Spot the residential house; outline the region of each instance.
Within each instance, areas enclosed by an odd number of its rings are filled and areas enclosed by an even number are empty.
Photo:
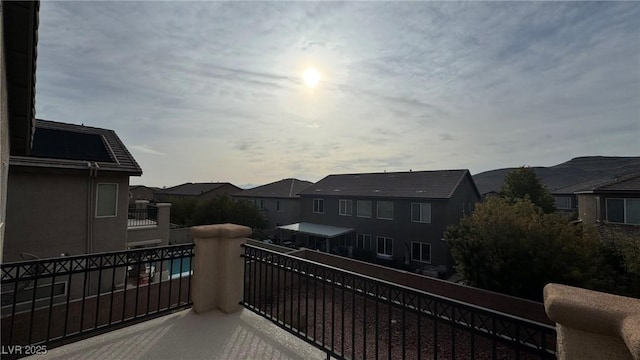
[[[63,254],[78,254],[122,250],[126,248],[128,220],[128,197],[129,177],[142,175],[142,170],[113,130],[36,119],[32,146],[28,155],[11,155],[9,165],[4,256],[5,261],[23,260],[25,256],[43,258],[59,256]]]
[[[150,202],[154,200],[155,196],[155,192],[159,191],[161,189],[153,187],[149,187],[142,185],[129,185],[129,206],[134,205],[137,200],[145,200]]]
[[[576,193],[578,200],[578,212],[580,218],[584,224],[589,224],[608,225],[622,228],[640,235],[640,173],[618,178],[601,185],[595,186],[590,189],[578,191]]]
[[[167,188],[161,189],[156,192],[156,200],[166,202],[185,199],[210,200],[216,197],[233,194],[242,190],[242,189],[228,182],[202,183],[189,183],[191,182]]]
[[[453,261],[443,235],[447,226],[458,223],[463,216],[471,213],[474,205],[481,197],[468,170],[444,170],[440,171],[428,171],[331,175],[310,186],[301,192],[301,223],[279,227],[284,230],[294,231],[301,235],[297,242],[309,247],[336,253],[345,252],[339,248],[347,248],[347,255],[353,255],[359,252],[367,252],[376,258],[392,265],[404,267],[437,269],[439,273],[451,273]]]
[[[272,229],[282,225],[294,223],[300,221],[300,196],[297,194],[314,183],[291,178],[278,181],[250,189],[243,190],[232,195],[233,198],[247,200],[255,204],[264,216],[267,221],[267,229]]]

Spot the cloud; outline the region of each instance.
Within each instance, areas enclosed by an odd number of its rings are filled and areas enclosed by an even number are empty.
[[[167,156],[167,154],[163,152],[159,151],[158,151],[147,145],[129,145],[128,148],[135,151],[141,152],[147,154],[165,156]]]

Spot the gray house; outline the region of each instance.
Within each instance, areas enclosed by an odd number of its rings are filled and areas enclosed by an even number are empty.
[[[321,250],[412,269],[430,269],[431,273],[451,273],[453,262],[447,243],[442,238],[447,225],[456,224],[466,214],[470,214],[476,202],[480,201],[481,197],[468,170],[444,170],[409,172],[349,174],[328,176],[301,192],[301,222],[279,227],[284,231],[297,233],[297,244]]]
[[[3,254],[3,261],[13,261],[24,260],[25,256],[42,258],[59,256],[63,253],[76,254],[123,250],[127,242],[129,177],[142,175],[141,169],[113,130],[41,120],[36,120],[33,142],[28,155],[10,155],[6,207],[6,223]]]
[[[219,196],[223,196],[236,193],[242,190],[242,189],[228,182],[214,182],[210,183],[186,183],[163,189],[161,189],[155,192],[156,201],[169,202],[179,200],[192,199],[205,201],[213,199]]]
[[[291,178],[278,181],[239,192],[232,195],[233,198],[247,200],[256,205],[268,222],[267,229],[272,229],[282,225],[294,223],[300,221],[300,196],[297,194],[314,183]]]
[[[618,178],[587,190],[577,191],[579,216],[583,223],[588,224],[611,225],[623,228],[630,232],[640,235],[640,173]]]

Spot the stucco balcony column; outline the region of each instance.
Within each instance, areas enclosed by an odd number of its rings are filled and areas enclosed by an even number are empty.
[[[607,359],[630,360],[640,360],[640,300],[632,298],[620,296],[557,284],[548,284],[544,289],[544,304],[548,317],[557,324],[557,355],[559,360],[581,359],[586,360]]]
[[[143,220],[147,218],[147,213],[142,211],[142,210],[146,210],[148,207],[149,201],[147,200],[135,200],[135,209],[138,210],[135,214],[135,218],[138,220]]]
[[[191,232],[195,245],[195,253],[193,267],[192,288],[193,310],[197,313],[203,313],[217,308],[226,313],[238,311],[242,308],[239,304],[242,298],[244,279],[244,259],[240,257],[243,252],[242,246],[253,231],[249,227],[232,224],[220,224],[218,225],[207,225],[191,227]]]

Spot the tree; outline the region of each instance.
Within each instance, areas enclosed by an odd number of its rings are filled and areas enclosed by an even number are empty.
[[[192,218],[196,208],[198,204],[198,199],[187,198],[185,199],[172,199],[171,202],[172,206],[170,212],[170,222],[182,226],[191,226],[193,223]]]
[[[544,213],[552,213],[554,210],[554,199],[547,189],[540,181],[532,168],[524,166],[513,170],[506,175],[505,180],[500,193],[502,197],[512,202],[518,199],[524,199],[528,198],[531,202],[542,209]]]
[[[231,223],[248,226],[255,230],[260,230],[265,228],[266,224],[264,217],[256,207],[255,205],[243,200],[236,201],[225,195],[217,197],[213,199],[199,203],[194,211],[192,225],[218,224],[221,223]]]
[[[492,198],[478,205],[471,216],[463,218],[458,226],[450,226],[445,233],[445,238],[450,245],[452,254],[457,263],[457,270],[470,285],[494,291],[539,301],[542,296],[542,289],[548,282],[558,282],[570,285],[592,288],[600,276],[608,276],[600,273],[598,250],[602,247],[598,237],[581,227],[567,223],[565,219],[556,214],[544,214],[541,209],[526,197],[512,199]]]

